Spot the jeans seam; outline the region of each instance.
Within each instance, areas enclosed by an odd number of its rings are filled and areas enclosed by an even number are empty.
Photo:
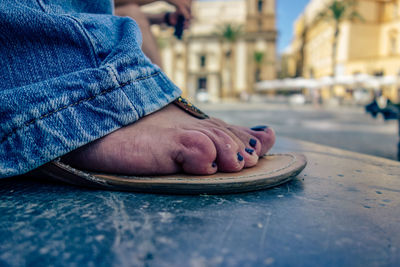
[[[114,77],[115,81],[115,82],[119,84],[120,82],[119,75],[118,75],[116,70],[110,65],[106,65],[106,69],[109,70],[110,75],[113,77]]]
[[[47,11],[45,7],[45,4],[41,1],[43,0],[37,0],[37,2],[39,6],[42,10],[42,11],[46,13]]]
[[[81,104],[81,103],[90,101],[97,97],[108,93],[121,88],[132,83],[150,78],[156,76],[160,74],[160,72],[156,72],[156,73],[143,77],[138,78],[134,80],[124,83],[117,87],[107,89],[100,92],[99,93],[92,96],[64,106],[50,112],[43,115],[38,118],[33,119],[25,123],[20,127],[16,128],[6,135],[0,140],[0,143],[2,143],[17,132],[19,130],[32,124],[36,123],[36,122],[52,115],[65,109]]]
[[[70,15],[64,14],[60,15],[63,16],[72,20],[79,29],[83,34],[84,35],[86,40],[89,45],[91,52],[92,59],[94,62],[95,67],[99,67],[100,63],[97,57],[96,56],[96,51],[95,46],[91,39],[88,32],[86,31],[84,27],[79,21],[79,20],[74,17]]]

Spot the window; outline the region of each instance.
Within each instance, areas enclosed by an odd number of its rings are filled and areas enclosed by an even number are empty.
[[[309,75],[312,80],[314,77],[314,70],[315,69],[311,68],[309,70]]]
[[[391,29],[388,33],[387,37],[388,43],[387,50],[388,48],[388,55],[392,55],[397,54],[398,50],[397,46],[398,46],[397,38],[399,34],[397,30],[398,29]]]
[[[257,8],[259,13],[262,13],[263,10],[264,0],[258,0],[258,3]]]
[[[262,24],[262,19],[258,19],[257,22],[259,31],[263,30],[262,29],[263,23]]]
[[[202,67],[202,68],[206,66],[206,55],[201,55],[200,58],[200,67]]]
[[[198,80],[198,89],[206,89],[207,87],[207,78],[205,77],[200,77]]]
[[[397,50],[396,52],[397,48],[397,38],[393,36],[390,39],[390,54],[396,54]]]
[[[255,72],[255,80],[256,82],[260,82],[261,80],[261,70],[258,66]]]

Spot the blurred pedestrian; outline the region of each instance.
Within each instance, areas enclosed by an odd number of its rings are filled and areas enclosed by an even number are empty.
[[[191,0],[166,0],[164,1],[174,6],[176,10],[173,12],[165,12],[157,14],[146,14],[141,10],[141,6],[156,2],[156,0],[115,0],[115,14],[119,16],[127,16],[133,18],[138,24],[142,33],[143,43],[142,48],[144,53],[149,57],[152,62],[162,68],[162,61],[156,39],[151,30],[151,25],[156,24],[158,25],[163,24],[173,27],[177,26],[179,16],[183,16],[185,22],[183,26],[186,30],[189,27],[192,16],[191,8],[192,2]]]

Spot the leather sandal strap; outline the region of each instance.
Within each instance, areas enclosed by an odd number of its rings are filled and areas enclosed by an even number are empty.
[[[178,97],[173,103],[180,108],[189,114],[199,119],[208,119],[209,117],[208,115],[203,112],[187,100],[181,97]]]

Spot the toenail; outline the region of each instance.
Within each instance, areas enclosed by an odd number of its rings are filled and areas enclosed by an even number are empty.
[[[237,157],[239,161],[243,161],[244,157],[242,156],[240,152],[238,152],[237,155]]]
[[[245,148],[245,150],[248,154],[252,155],[254,151],[254,149],[249,148]]]
[[[216,162],[213,162],[212,164],[212,168],[216,168],[217,166]]]
[[[254,139],[250,139],[249,143],[251,147],[256,147],[257,142],[258,141]]]
[[[269,128],[270,127],[263,125],[259,125],[261,126],[256,126],[251,128],[251,130],[256,131],[263,131]]]

